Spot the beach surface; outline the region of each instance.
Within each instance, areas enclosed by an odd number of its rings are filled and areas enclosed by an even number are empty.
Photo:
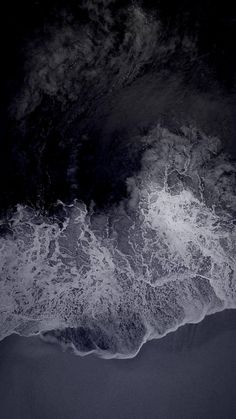
[[[236,417],[236,390],[235,386],[236,372],[236,310],[228,310],[209,316],[198,324],[187,325],[161,339],[146,343],[135,358],[124,360],[105,360],[92,355],[80,357],[62,351],[59,346],[43,342],[38,336],[28,338],[12,335],[0,343],[0,374],[1,418],[6,419],[156,419],[218,419],[232,419]]]

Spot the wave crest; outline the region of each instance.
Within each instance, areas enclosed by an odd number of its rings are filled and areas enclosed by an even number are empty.
[[[1,339],[14,332],[26,335],[42,332],[44,339],[57,341],[70,347],[78,354],[94,351],[105,357],[129,357],[134,355],[146,340],[160,337],[186,323],[199,321],[207,314],[236,306],[235,256],[236,252],[236,233],[234,211],[236,207],[235,180],[236,167],[221,150],[221,143],[218,138],[208,137],[197,130],[184,127],[174,134],[158,125],[142,139],[146,151],[143,156],[141,173],[126,180],[130,198],[104,212],[97,212],[76,201],[69,205],[62,204],[65,215],[62,220],[43,215],[33,209],[19,205],[8,223],[8,232],[0,238],[1,254],[0,267],[1,306],[0,321]]]

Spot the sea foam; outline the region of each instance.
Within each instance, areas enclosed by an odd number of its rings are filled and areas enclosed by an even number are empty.
[[[64,217],[55,218],[42,214],[37,210],[19,204],[14,213],[1,223],[7,225],[6,232],[0,238],[1,257],[0,262],[1,277],[0,282],[0,333],[1,339],[13,333],[17,333],[28,336],[39,332],[45,340],[59,342],[79,355],[94,352],[104,357],[130,357],[136,354],[145,341],[163,336],[184,324],[202,320],[205,315],[236,306],[236,281],[235,274],[236,238],[235,213],[236,205],[235,182],[236,167],[221,150],[221,141],[215,137],[210,137],[195,129],[185,127],[174,133],[157,125],[142,139],[144,150],[141,172],[127,180],[128,198],[104,212],[98,212],[92,205],[89,209],[81,202],[75,201],[69,205],[57,203],[63,207]]]

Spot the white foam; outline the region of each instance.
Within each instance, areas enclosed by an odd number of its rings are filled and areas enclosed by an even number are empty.
[[[130,357],[137,353],[145,341],[160,337],[186,323],[199,321],[207,314],[236,306],[235,258],[236,254],[236,229],[233,217],[236,201],[233,178],[236,169],[221,152],[219,139],[207,137],[195,129],[184,128],[177,136],[158,126],[142,139],[148,149],[144,154],[141,173],[127,181],[130,198],[104,214],[96,214],[77,201],[65,207],[68,215],[62,224],[28,207],[19,206],[9,222],[12,234],[0,238],[1,257],[0,332],[2,338],[14,332],[26,335],[57,329],[57,331],[45,334],[44,338],[61,342],[79,354],[95,352],[106,357]]]

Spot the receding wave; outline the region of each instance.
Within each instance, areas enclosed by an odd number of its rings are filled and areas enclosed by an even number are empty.
[[[141,172],[127,180],[128,198],[106,211],[96,211],[91,204],[89,209],[81,202],[75,201],[69,205],[58,203],[63,209],[63,217],[51,217],[31,208],[19,205],[14,213],[1,223],[6,227],[0,239],[1,252],[0,307],[0,333],[2,339],[13,332],[28,336],[39,332],[45,340],[59,342],[79,354],[94,352],[104,357],[130,357],[135,355],[145,341],[160,337],[186,323],[200,321],[205,315],[225,309],[236,307],[236,288],[235,273],[236,239],[235,212],[236,205],[235,182],[236,167],[222,151],[220,140],[191,128],[183,128],[175,133],[158,126],[141,139],[144,150]]]

